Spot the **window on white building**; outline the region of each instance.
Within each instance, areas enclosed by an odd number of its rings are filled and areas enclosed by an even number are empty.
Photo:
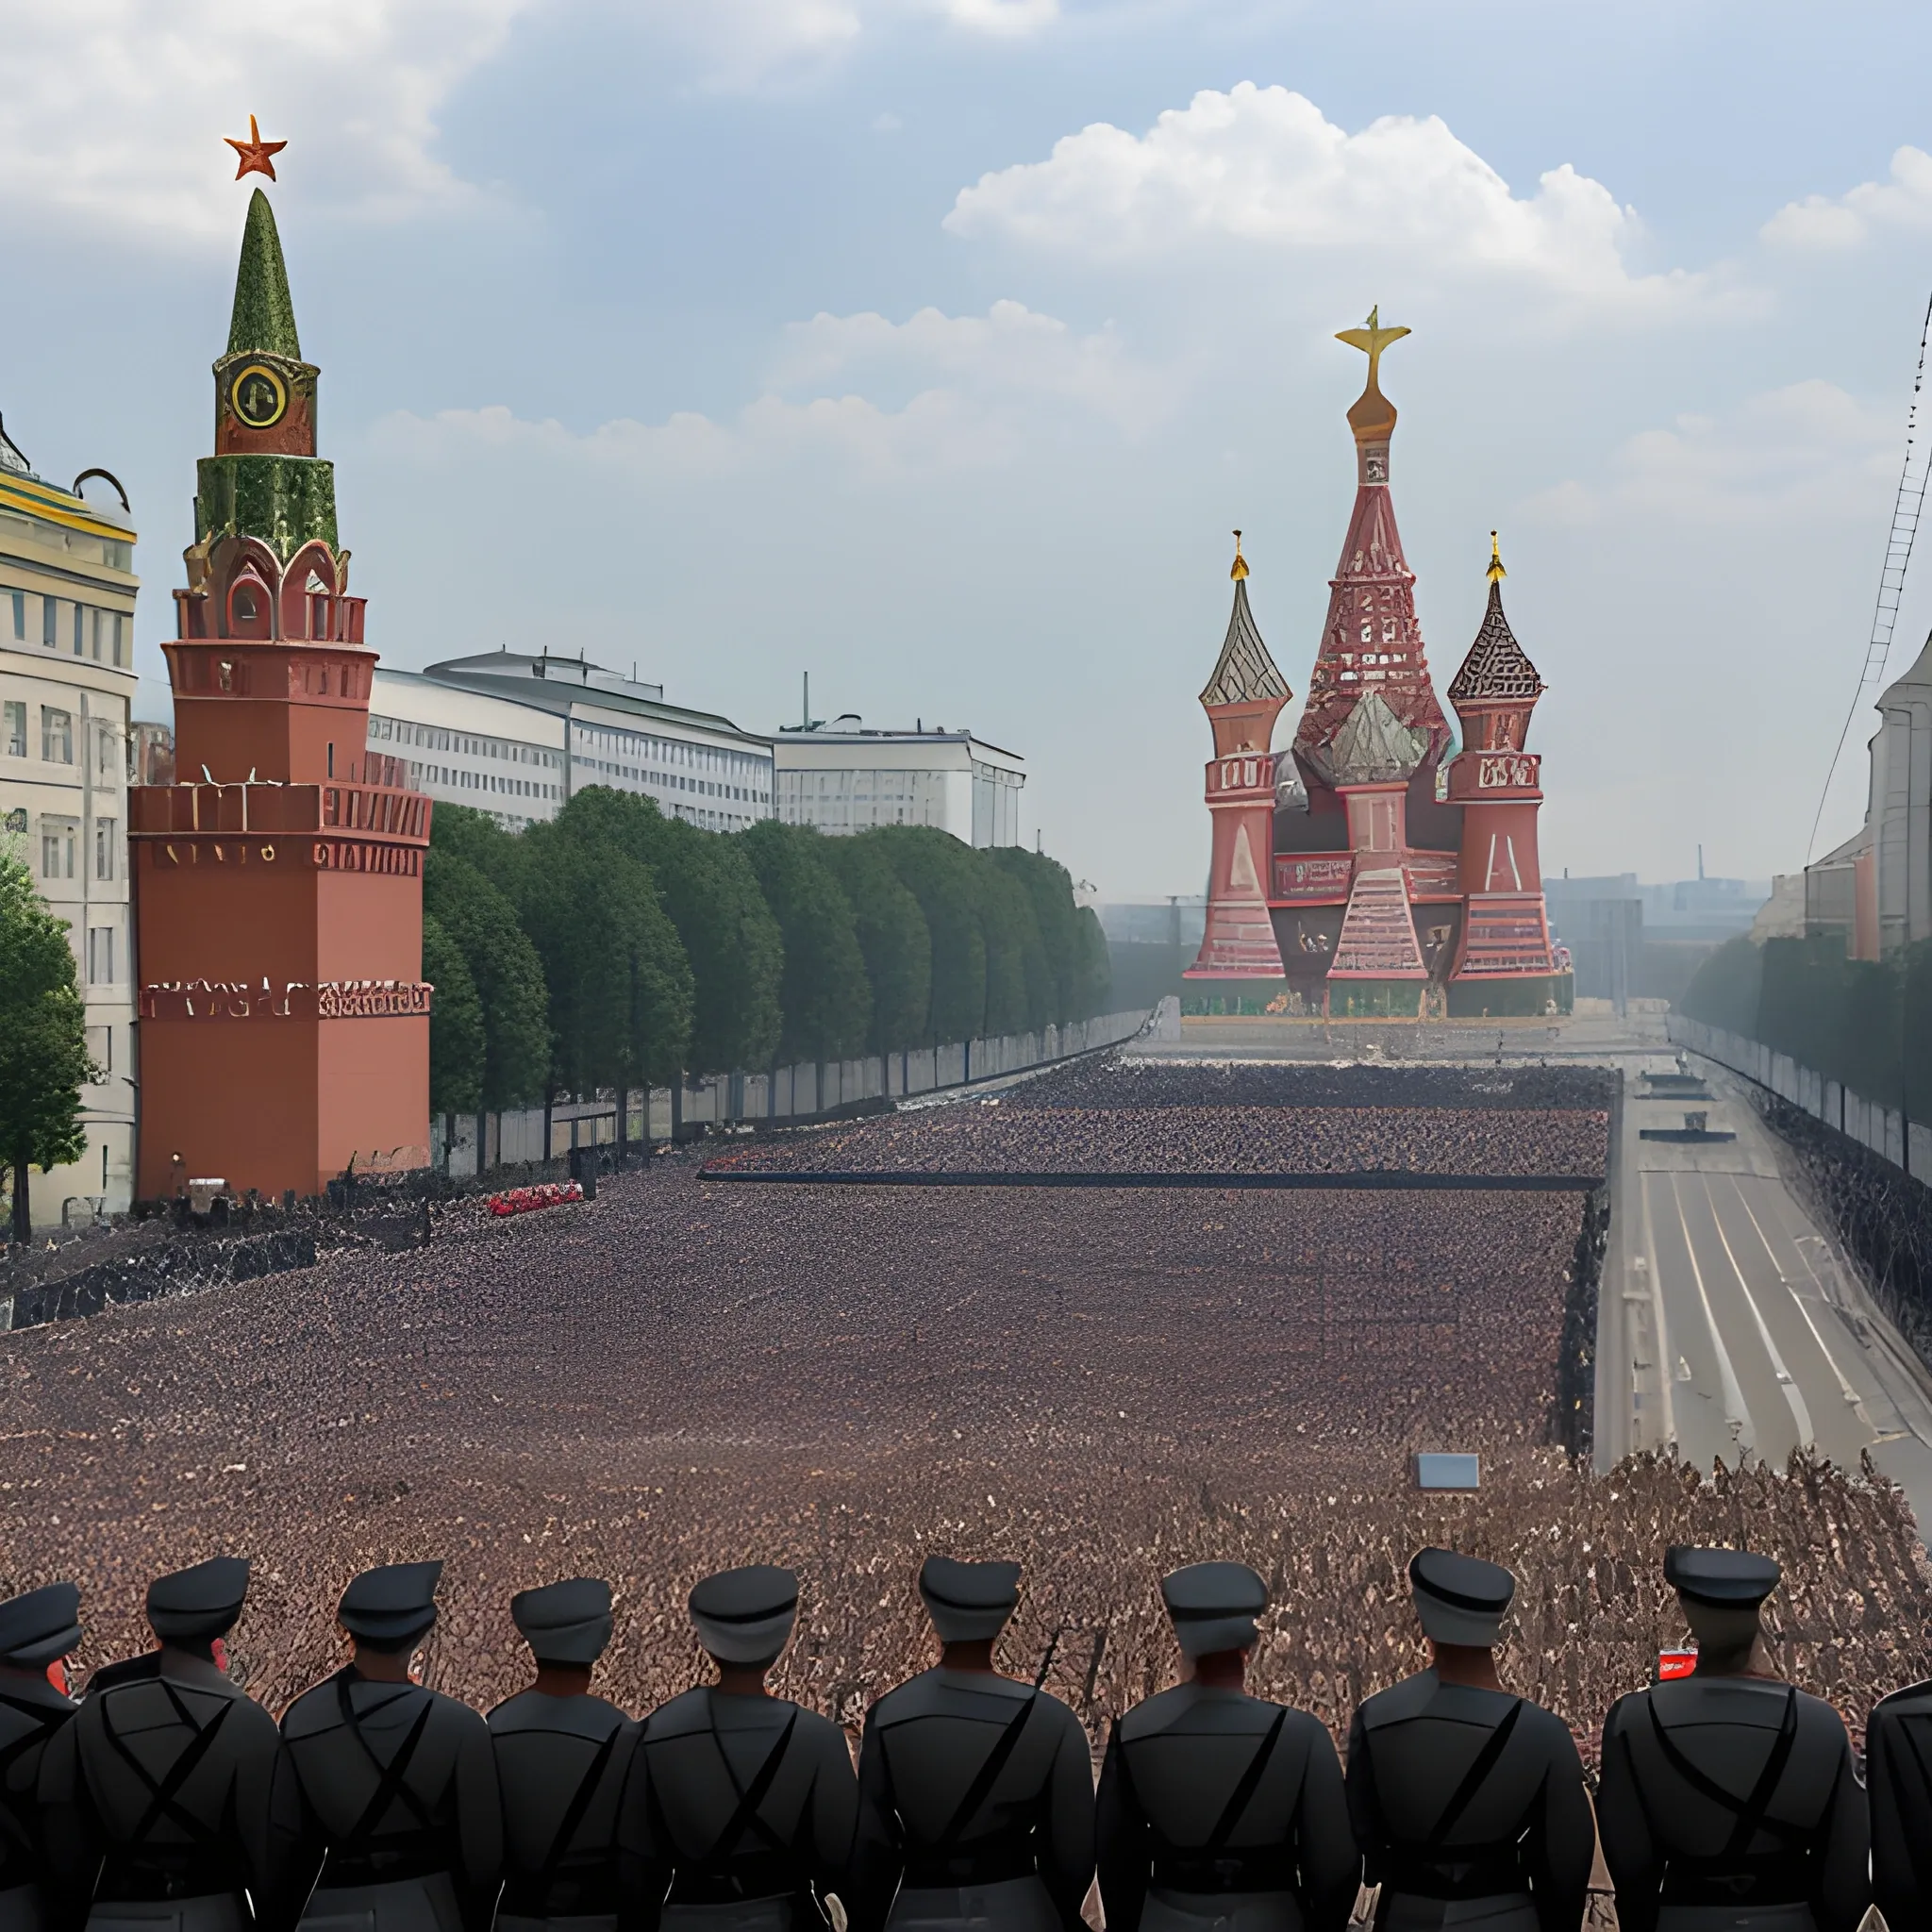
[[[43,648],[56,648],[58,644],[58,608],[57,599],[43,596],[42,600],[42,640]]]
[[[49,880],[75,877],[77,828],[74,822],[43,819],[42,838],[42,875]]]
[[[74,760],[72,714],[64,709],[42,706],[41,714],[42,724],[42,759],[47,762],[72,764]]]
[[[94,877],[99,880],[112,880],[116,874],[115,863],[117,821],[111,818],[97,818],[94,823]]]
[[[92,985],[109,985],[115,981],[115,929],[110,926],[90,927],[87,937],[87,968],[89,983]]]
[[[26,704],[23,701],[7,701],[0,708],[0,747],[8,757],[25,758],[27,753]]]
[[[26,634],[25,595],[24,591],[16,590],[10,592],[12,624],[12,637],[17,641],[25,641]]]

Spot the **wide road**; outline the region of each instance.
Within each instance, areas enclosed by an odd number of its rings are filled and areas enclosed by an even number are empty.
[[[1872,1303],[1849,1267],[1786,1183],[1775,1142],[1727,1074],[1693,1060],[1707,1074],[1710,1100],[1650,1099],[1634,1072],[1628,1083],[1616,1161],[1614,1216],[1619,1231],[1606,1270],[1604,1343],[1628,1363],[1628,1374],[1607,1374],[1600,1386],[1607,1395],[1622,1384],[1625,1402],[1602,1419],[1602,1456],[1674,1441],[1686,1459],[1703,1468],[1747,1454],[1780,1467],[1797,1447],[1815,1448],[1852,1470],[1864,1451],[1910,1495],[1922,1524],[1932,1524],[1932,1381]],[[1678,1126],[1690,1107],[1735,1140],[1689,1143],[1642,1140],[1641,1128]]]

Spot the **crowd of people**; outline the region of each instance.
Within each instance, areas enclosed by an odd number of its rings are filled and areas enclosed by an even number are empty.
[[[758,1142],[719,1158],[713,1170],[859,1173],[1336,1174],[1377,1171],[1504,1176],[1539,1175],[1600,1177],[1607,1160],[1607,1114],[1602,1109],[1503,1110],[1462,1107],[1316,1108],[1182,1105],[1140,1109],[1015,1104],[992,1099],[891,1115]]]
[[[607,1184],[596,1203],[500,1224],[458,1208],[420,1252],[343,1254],[308,1272],[15,1335],[0,1343],[9,1457],[0,1482],[0,1587],[75,1574],[92,1607],[80,1669],[137,1647],[145,1579],[220,1547],[253,1555],[256,1579],[232,1651],[250,1690],[277,1708],[336,1660],[332,1607],[343,1577],[375,1562],[438,1556],[449,1562],[429,1662],[436,1682],[479,1704],[508,1693],[520,1670],[508,1594],[561,1574],[607,1574],[619,1590],[609,1691],[637,1709],[662,1701],[699,1668],[680,1606],[695,1577],[758,1557],[792,1563],[806,1579],[798,1633],[780,1683],[849,1724],[926,1650],[911,1578],[933,1548],[1011,1556],[1029,1578],[1005,1653],[1102,1727],[1170,1667],[1155,1578],[1192,1556],[1249,1560],[1275,1591],[1256,1665],[1261,1688],[1314,1709],[1340,1733],[1361,1697],[1412,1668],[1418,1653],[1399,1602],[1401,1562],[1421,1541],[1448,1541],[1510,1565],[1524,1583],[1502,1660],[1507,1677],[1565,1716],[1587,1747],[1607,1699],[1649,1676],[1657,1648],[1680,1636],[1655,1565],[1668,1541],[1751,1541],[1786,1564],[1773,1633],[1789,1662],[1856,1723],[1875,1692],[1932,1670],[1932,1598],[1905,1500],[1872,1473],[1813,1466],[1718,1475],[1643,1461],[1597,1478],[1548,1444],[1547,1409],[1579,1204],[1570,1195],[869,1190],[728,1188],[679,1159]],[[1475,1451],[1483,1459],[1475,1494],[1417,1491],[1407,1459],[1416,1449]]]

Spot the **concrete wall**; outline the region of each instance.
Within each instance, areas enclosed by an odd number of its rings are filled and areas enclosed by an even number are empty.
[[[803,1123],[859,1103],[895,1100],[1015,1074],[1115,1044],[1141,1032],[1149,1013],[1141,1008],[1034,1032],[952,1043],[912,1052],[821,1064],[803,1063],[764,1073],[713,1076],[689,1084],[681,1095],[679,1117],[684,1124],[722,1124],[731,1122]],[[484,1116],[483,1172],[503,1164],[544,1159],[542,1108]],[[614,1101],[559,1103],[552,1108],[550,1158],[560,1157],[575,1145],[611,1144],[617,1137]],[[433,1120],[429,1133],[432,1165],[445,1162],[458,1178],[477,1174],[476,1115]],[[673,1128],[671,1093],[659,1087],[646,1095],[639,1089],[629,1096],[628,1140],[667,1139]]]
[[[1867,1099],[1763,1044],[1673,1013],[1666,1022],[1671,1041],[1753,1080],[1852,1139],[1920,1181],[1932,1185],[1932,1126],[1916,1121],[1907,1124],[1902,1111]]]

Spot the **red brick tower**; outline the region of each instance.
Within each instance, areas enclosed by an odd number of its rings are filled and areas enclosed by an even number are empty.
[[[401,763],[364,750],[375,653],[363,647],[364,600],[347,594],[349,553],[338,545],[332,465],[315,455],[316,367],[302,361],[275,217],[258,189],[248,210],[227,351],[216,364],[216,455],[199,462],[195,540],[186,553],[188,588],[176,591],[177,639],[165,646],[175,706],[177,783],[129,793],[139,973],[142,1124],[137,1195],[172,1196],[190,1179],[223,1179],[232,1190],[311,1195],[346,1167],[411,1167],[426,1163],[429,987],[421,982],[422,859],[428,834],[429,800],[404,789]]]
[[[1215,757],[1206,767],[1206,791],[1212,823],[1212,849],[1205,930],[1200,953],[1186,978],[1226,980],[1280,980],[1285,976],[1268,905],[1274,794],[1274,724],[1292,692],[1271,658],[1251,613],[1246,590],[1247,570],[1236,530],[1233,608],[1221,655],[1200,700],[1211,724]]]
[[[1463,747],[1448,770],[1449,798],[1464,808],[1459,879],[1467,905],[1449,990],[1451,1013],[1501,1015],[1542,1012],[1558,992],[1540,869],[1537,823],[1541,798],[1539,757],[1524,750],[1529,719],[1545,686],[1510,630],[1502,604],[1503,569],[1493,533],[1488,608],[1476,637],[1448,692],[1462,725]]]

